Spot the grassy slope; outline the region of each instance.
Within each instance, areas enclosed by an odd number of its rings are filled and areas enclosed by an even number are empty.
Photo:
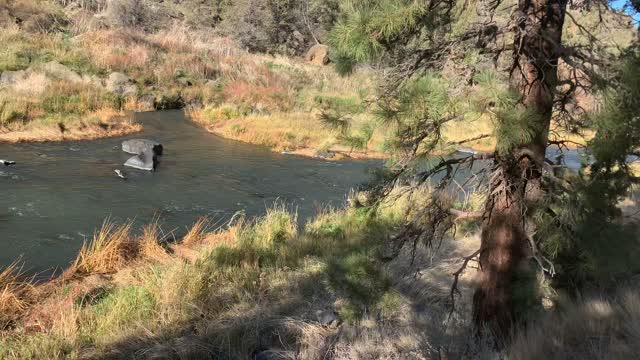
[[[306,331],[319,332],[311,335],[327,335],[334,330],[315,325],[316,310],[336,310],[345,322],[354,323],[370,311],[385,318],[397,315],[395,307],[403,301],[392,288],[375,255],[383,239],[399,220],[399,208],[395,207],[377,215],[361,209],[327,212],[297,231],[295,215],[276,208],[254,224],[235,223],[227,230],[211,232],[208,222],[200,222],[180,245],[163,248],[157,227],[150,226],[140,238],[131,237],[128,226],[117,227],[107,223],[90,244],[82,250],[75,264],[57,281],[33,288],[17,287],[15,278],[0,278],[6,294],[15,294],[15,304],[3,297],[0,320],[14,329],[0,337],[0,358],[49,358],[76,357],[88,351],[104,354],[118,348],[124,357],[144,348],[149,351],[161,352],[165,347],[153,347],[173,337],[198,337],[208,340],[208,346],[201,351],[219,351],[245,358],[262,346],[274,346],[271,331],[281,331],[283,345],[293,346]]]
[[[0,8],[10,17],[0,30],[0,71],[33,70],[26,80],[0,90],[0,141],[58,140],[102,137],[141,130],[121,116],[123,111],[172,108],[195,105],[192,117],[211,131],[222,136],[270,147],[277,151],[295,152],[307,155],[324,154],[328,148],[348,154],[351,149],[340,142],[336,131],[325,127],[317,119],[318,110],[331,103],[343,104],[355,111],[353,131],[357,133],[362,127],[377,123],[371,109],[362,103],[376,92],[376,80],[371,72],[361,71],[349,78],[340,78],[331,69],[306,65],[297,60],[250,54],[237,48],[230,40],[216,37],[211,29],[200,26],[195,29],[159,22],[165,28],[153,33],[145,33],[137,30],[105,28],[89,10],[64,10],[52,1],[25,0],[17,2],[0,1]],[[581,17],[586,29],[604,37],[605,47],[626,46],[633,36],[624,17],[605,12],[603,25],[588,15]],[[466,116],[464,120],[447,124],[444,135],[447,140],[454,142],[493,132],[494,125],[485,117]],[[96,84],[105,81],[111,72],[123,72],[133,79],[135,92],[126,96],[118,96]],[[83,77],[81,83],[45,75],[42,65],[55,60]],[[358,156],[381,157],[388,129],[378,128],[366,148],[355,151]],[[565,32],[566,42],[578,44],[586,40],[583,30],[568,21]],[[192,14],[200,5],[207,14],[212,10],[208,6],[187,2],[172,10]],[[496,145],[493,137],[465,144],[480,150],[491,150]],[[44,19],[60,19],[50,24],[48,32],[41,32]],[[470,10],[462,16],[467,24],[473,22],[475,12]],[[7,24],[13,21],[10,16],[19,16],[23,22],[21,27]],[[581,136],[570,135],[571,140],[583,143]],[[559,135],[565,137],[560,128]]]
[[[361,208],[326,211],[299,229],[295,215],[277,207],[252,224],[237,220],[223,229],[213,229],[210,220],[199,221],[180,244],[166,245],[157,224],[150,224],[141,236],[132,236],[128,225],[106,224],[82,250],[74,264],[57,280],[32,287],[17,277],[15,267],[0,275],[0,353],[2,359],[121,358],[197,358],[248,359],[257,351],[270,350],[287,359],[354,359],[397,358],[426,359],[435,357],[462,358],[497,358],[487,342],[474,343],[472,339],[470,312],[473,271],[465,272],[460,284],[461,294],[456,301],[456,311],[449,316],[451,275],[461,265],[461,258],[476,250],[479,241],[473,224],[459,229],[457,240],[447,240],[437,252],[417,246],[414,258],[410,246],[394,261],[383,263],[379,255],[385,252],[384,241],[395,231],[406,213],[429,196],[423,193],[385,205],[377,213]],[[515,359],[563,358],[629,358],[639,350],[638,328],[640,295],[632,288],[612,296],[585,296],[578,305],[556,297],[557,311],[542,316],[538,324],[527,328],[503,354]],[[322,325],[321,316],[337,312],[340,324]]]

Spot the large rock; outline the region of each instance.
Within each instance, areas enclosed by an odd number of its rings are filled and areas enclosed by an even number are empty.
[[[154,170],[157,164],[157,159],[155,154],[150,150],[146,150],[140,154],[132,157],[125,162],[124,166],[130,167],[142,170],[150,171]]]
[[[326,65],[330,62],[329,51],[329,47],[321,44],[317,44],[309,49],[305,56],[305,61],[318,65]]]
[[[5,86],[11,86],[16,84],[26,79],[27,75],[27,74],[24,70],[21,70],[17,71],[7,71],[3,72],[0,76],[0,87]]]
[[[126,75],[122,73],[117,72],[113,72],[108,77],[105,82],[105,86],[107,90],[117,95],[127,97],[136,95],[137,91],[137,88],[131,79]]]
[[[51,61],[35,67],[30,68],[29,71],[36,72],[39,70],[45,74],[49,78],[53,79],[62,80],[74,83],[82,82],[83,78],[77,73],[70,69],[64,65],[56,61]]]
[[[133,139],[122,142],[122,150],[127,153],[136,155],[141,154],[146,151],[149,151],[155,155],[161,156],[163,152],[163,146],[159,143],[155,141],[144,139]]]

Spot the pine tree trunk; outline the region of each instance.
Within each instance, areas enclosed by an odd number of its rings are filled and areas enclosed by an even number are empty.
[[[521,105],[532,113],[525,130],[534,134],[531,140],[514,147],[508,154],[499,154],[496,158],[494,173],[491,182],[491,192],[486,205],[481,237],[479,284],[474,296],[474,320],[480,331],[487,328],[500,338],[507,339],[519,319],[518,297],[523,291],[522,274],[528,270],[530,247],[527,231],[530,225],[529,217],[544,195],[544,190],[541,185],[541,171],[544,161],[553,106],[554,94],[557,83],[557,67],[567,0],[520,0],[515,14],[517,23],[514,35],[514,58],[510,78],[511,89],[521,95]],[[506,143],[514,139],[497,139]]]

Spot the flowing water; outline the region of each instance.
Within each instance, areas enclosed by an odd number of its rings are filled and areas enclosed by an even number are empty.
[[[278,200],[292,209],[296,209],[301,219],[311,216],[322,206],[343,204],[347,191],[368,179],[367,168],[381,165],[379,161],[350,161],[332,162],[274,153],[265,148],[227,140],[209,134],[186,120],[181,111],[136,114],[136,119],[145,126],[142,133],[116,138],[82,142],[0,145],[0,158],[18,161],[16,167],[0,167],[0,269],[21,256],[26,264],[25,270],[35,273],[49,273],[54,268],[66,266],[74,258],[84,239],[88,239],[107,217],[119,223],[133,218],[137,225],[148,223],[158,216],[165,231],[175,230],[176,237],[185,233],[185,228],[204,215],[217,219],[229,219],[235,212],[244,211],[249,216],[261,215]],[[121,165],[131,156],[121,151],[121,141],[134,138],[145,138],[160,141],[164,146],[164,154],[155,173],[126,169]],[[114,173],[114,169],[122,169],[128,177],[127,181],[120,180]]]

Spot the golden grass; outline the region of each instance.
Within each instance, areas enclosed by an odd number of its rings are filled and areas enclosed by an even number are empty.
[[[101,110],[82,116],[54,116],[42,122],[31,122],[5,128],[0,127],[0,142],[12,143],[29,142],[66,141],[73,140],[90,140],[102,138],[113,137],[139,132],[142,130],[142,125],[134,122],[132,115],[125,115],[118,111],[106,109]],[[58,123],[63,123],[65,127],[65,131],[61,133]]]
[[[496,146],[496,139],[494,135],[495,125],[491,119],[487,116],[479,116],[472,118],[466,118],[462,120],[446,123],[443,128],[443,137],[446,143],[456,143],[471,139],[481,135],[489,134],[490,137],[479,140],[463,143],[460,147],[467,147],[479,151],[494,151]],[[593,137],[593,133],[588,131],[583,134],[571,133],[564,130],[553,124],[550,136],[550,140],[563,140],[573,142],[566,145],[571,148],[578,144],[585,145],[587,141]]]
[[[640,296],[635,285],[627,288],[623,287],[613,294],[588,296],[574,304],[568,304],[563,311],[544,317],[534,325],[521,332],[509,349],[508,358],[518,360],[530,360],[543,358],[552,360],[571,359],[629,359],[636,358],[640,349]]]
[[[197,244],[201,244],[206,238],[208,233],[210,233],[213,224],[211,219],[207,217],[202,217],[191,227],[186,235],[182,239],[181,243],[187,246],[192,246]]]
[[[202,126],[208,131],[222,137],[247,143],[265,146],[277,152],[284,152],[312,157],[322,150],[329,150],[345,156],[357,158],[383,158],[387,156],[378,150],[383,140],[383,135],[377,131],[369,145],[368,151],[355,151],[351,152],[349,148],[338,143],[338,131],[327,127],[320,122],[315,112],[279,112],[267,115],[255,115],[227,118],[223,115],[223,108],[207,108],[203,110],[190,110],[188,114],[189,118]],[[356,125],[367,120],[361,117],[360,122],[356,121]]]
[[[453,358],[463,354],[480,357],[469,339],[473,270],[466,271],[461,279],[462,297],[457,299],[458,308],[453,317],[448,317],[451,275],[459,266],[461,257],[473,252],[479,244],[479,236],[473,234],[444,242],[439,252],[420,245],[413,251],[409,246],[394,260],[386,264],[375,261],[378,248],[417,205],[427,200],[430,191],[408,194],[398,189],[397,197],[374,214],[357,208],[324,211],[300,230],[296,216],[279,205],[254,222],[247,223],[241,216],[228,223],[228,229],[212,229],[206,218],[198,220],[183,243],[171,246],[177,256],[168,256],[158,244],[164,236],[156,221],[146,226],[140,236],[131,236],[128,224],[117,226],[107,222],[96,233],[93,243],[85,243],[75,267],[113,274],[63,278],[52,284],[47,296],[20,309],[26,316],[14,319],[15,329],[0,336],[0,358],[74,358],[86,353],[101,357],[114,353],[126,358],[141,354],[159,356],[175,350],[187,358],[204,358],[219,350],[238,358],[248,358],[263,347],[302,359],[322,358],[330,352],[335,359],[380,358],[419,358],[435,351]],[[585,305],[565,304],[566,314],[554,314],[551,326],[544,320],[518,338],[517,346],[506,350],[513,359],[537,358],[546,352],[564,354],[581,349],[594,349],[592,340],[611,347],[600,358],[609,353],[625,355],[635,346],[637,295],[633,293],[618,300],[585,301]],[[336,327],[319,325],[317,315],[321,311],[336,311],[343,323]],[[362,286],[367,290],[364,301],[350,288]],[[186,249],[193,254],[187,260],[178,254]],[[628,312],[634,314],[627,322],[622,315]],[[121,265],[106,266],[108,258]],[[547,329],[554,334],[550,342]],[[362,308],[361,301],[371,302]]]
[[[130,233],[132,224],[130,222],[122,225],[118,225],[106,220],[98,231],[95,232],[92,240],[84,243],[74,263],[69,270],[71,274],[85,274],[96,273],[101,274],[112,273],[120,269],[126,264],[137,256],[139,249],[134,239],[131,238]]]
[[[22,273],[17,261],[16,261],[0,272],[0,332],[12,324],[11,323],[17,319],[19,315],[27,309],[31,300],[30,297],[33,287],[31,283]]]
[[[153,263],[164,263],[171,260],[171,256],[165,247],[166,243],[166,236],[163,236],[161,228],[157,219],[148,224],[143,226],[142,233],[138,239],[139,255],[140,258]]]

